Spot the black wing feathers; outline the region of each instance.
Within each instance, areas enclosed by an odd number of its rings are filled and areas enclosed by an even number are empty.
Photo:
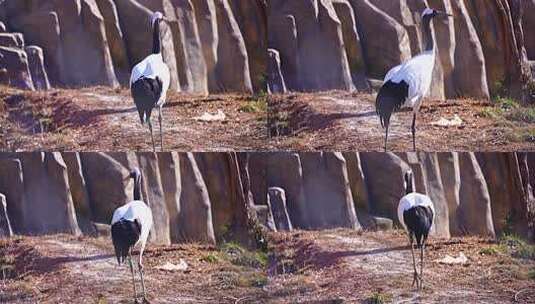
[[[408,96],[409,86],[404,80],[399,83],[395,83],[391,81],[388,81],[384,83],[379,92],[376,99],[376,111],[380,119],[382,127],[388,126],[390,119],[392,113],[399,110],[406,100]]]
[[[433,218],[433,214],[432,210],[428,207],[421,206],[417,206],[406,210],[403,214],[403,219],[408,230],[410,234],[415,235],[418,246],[420,246],[423,240],[427,239],[430,229],[432,225]]]
[[[130,248],[136,244],[139,239],[141,231],[141,225],[137,220],[131,221],[123,219],[113,224],[111,228],[112,239],[115,250],[116,255],[119,265],[125,260],[128,255]]]
[[[137,80],[131,85],[131,93],[133,97],[135,104],[140,116],[141,122],[144,123],[149,121],[152,110],[156,105],[162,93],[162,89],[163,85],[161,79],[157,77],[154,79],[142,77]]]

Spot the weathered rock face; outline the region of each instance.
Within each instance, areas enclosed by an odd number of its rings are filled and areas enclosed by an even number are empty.
[[[475,29],[463,1],[453,1],[452,4],[453,13],[456,17],[455,22],[455,35],[456,39],[455,58],[455,66],[453,72],[454,85],[457,92],[457,96],[469,96],[483,98],[489,98],[489,92],[487,84],[487,77],[485,64],[485,60],[481,44],[479,40]]]
[[[311,229],[334,227],[360,228],[356,215],[351,190],[347,187],[349,183],[345,161],[341,154],[333,153],[305,153],[301,154],[285,153],[270,153],[268,164],[268,187],[279,187],[285,191],[287,202],[287,206],[291,222],[295,227]]]
[[[253,88],[257,92],[265,89],[265,72],[267,68],[267,18],[267,4],[268,0],[257,0],[249,1],[231,0],[230,3],[233,13],[242,33],[247,51],[249,60],[250,76]]]
[[[14,224],[15,232],[20,233],[35,234],[58,233],[71,233],[76,235],[80,232],[77,221],[68,181],[67,169],[60,153],[26,153],[20,155],[20,159],[8,158],[2,161],[2,167],[8,170],[1,170],[2,192],[6,194],[9,215]],[[21,193],[13,193],[18,190]]]
[[[285,27],[292,31],[294,27],[291,22],[295,22],[296,35],[291,35],[282,41],[276,38],[270,38],[269,41],[279,42],[268,46],[283,53],[287,47],[278,47],[277,44],[292,42],[292,36],[297,37],[297,54],[299,63],[296,67],[299,74],[297,86],[303,90],[332,89],[341,89],[352,90],[354,86],[352,81],[343,38],[341,23],[331,1],[277,1],[269,1],[270,8],[268,26],[268,36],[275,35],[283,29],[276,24],[277,20],[283,20]],[[294,84],[295,79],[290,74],[291,82],[291,89]],[[272,35],[271,31],[271,24],[276,27]],[[284,57],[291,57],[296,54],[284,54]],[[288,14],[294,18],[287,18]],[[287,63],[283,60],[283,65]]]
[[[449,225],[449,230],[452,235],[461,235],[457,221],[457,216],[456,216],[460,203],[460,172],[458,154],[454,153],[438,153],[438,158],[442,182],[444,187],[446,199],[448,205]]]
[[[0,46],[9,47],[15,47],[20,48],[24,47],[24,42],[23,35],[19,33],[4,33],[0,34]]]
[[[361,227],[357,219],[351,189],[348,187],[349,181],[346,162],[341,153],[334,153],[326,152],[324,153],[301,153],[300,155],[303,174],[303,183],[307,207],[306,212],[302,216],[306,218],[307,228],[321,228],[344,227],[357,229]]]
[[[144,202],[148,204],[152,211],[154,224],[152,229],[151,240],[152,242],[165,245],[170,243],[170,228],[169,215],[163,189],[159,167],[159,163],[155,153],[146,152],[136,154],[140,170],[144,173],[142,177],[142,184],[141,191]]]
[[[369,196],[370,211],[375,215],[395,219],[397,222],[397,208],[400,198],[405,195],[405,191],[403,187],[403,181],[404,175],[410,168],[401,158],[391,153],[361,153],[361,157],[363,172],[365,177]]]
[[[77,219],[78,224],[83,233],[90,234],[94,232],[93,226],[91,221],[93,218],[86,181],[83,173],[81,160],[79,154],[72,152],[62,153],[62,157],[67,167],[68,179]]]
[[[211,92],[231,91],[248,92],[264,90],[267,49],[267,22],[265,1],[163,0],[97,0],[33,2],[9,0],[0,3],[0,10],[3,23],[0,29],[0,46],[6,45],[22,47],[19,35],[10,31],[20,32],[29,43],[43,48],[45,68],[53,85],[76,86],[99,85],[115,86],[119,83],[127,85],[132,67],[150,53],[152,42],[152,31],[149,25],[150,14],[155,11],[162,11],[166,18],[162,28],[163,56],[171,71],[171,89],[204,94]]]
[[[195,15],[197,20],[199,35],[207,71],[207,81],[210,92],[218,91],[216,67],[218,60],[218,54],[217,50],[219,41],[216,11],[214,0],[201,0],[193,2]]]
[[[411,53],[409,37],[406,30],[393,18],[389,16],[367,0],[361,1],[351,1],[356,16],[357,26],[362,43],[364,56],[366,63],[368,75],[374,78],[383,78],[386,73],[393,67],[410,58]]]
[[[7,238],[13,236],[13,230],[12,230],[9,218],[7,211],[7,206],[6,199],[4,195],[0,193],[0,239]]]
[[[207,188],[193,155],[190,153],[180,155],[181,170],[183,174],[182,177],[181,207],[179,213],[179,229],[181,237],[183,241],[203,241],[213,243],[216,241],[213,227],[211,203]]]
[[[267,71],[268,79],[268,89],[269,93],[286,93],[287,90],[283,75],[281,71],[280,60],[279,52],[273,49],[268,49],[268,73]]]
[[[450,238],[449,217],[449,210],[442,178],[438,157],[435,153],[421,153],[419,156],[421,160],[424,178],[426,186],[427,194],[430,197],[434,204],[435,209],[434,228],[431,233],[435,235],[446,238]]]
[[[32,90],[36,89],[34,87],[29,68],[28,58],[26,54],[23,50],[16,48],[4,47],[0,46],[0,66],[7,68],[7,75],[8,83],[11,85],[23,89]]]
[[[349,183],[352,194],[352,196],[358,216],[360,212],[364,212],[369,213],[370,209],[368,192],[365,181],[360,157],[359,153],[347,152],[343,154],[346,161],[347,170]]]
[[[293,1],[269,1],[268,46],[280,52],[282,74],[291,90],[322,90],[336,88],[345,88],[346,61],[352,77],[350,87],[354,85],[359,89],[367,89],[360,86],[362,75],[376,79],[382,79],[388,70],[422,51],[421,14],[426,7],[445,11],[456,16],[445,23],[438,19],[433,22],[432,26],[437,48],[438,57],[429,96],[436,99],[467,97],[488,98],[491,93],[496,94],[498,89],[506,89],[518,95],[530,78],[527,59],[531,57],[535,58],[535,45],[531,36],[526,34],[526,29],[533,28],[529,12],[535,12],[535,5],[532,0],[523,1],[491,0],[488,4],[475,0],[403,0],[397,1],[375,0],[297,0]],[[319,63],[313,60],[316,51],[321,52],[322,59]],[[333,85],[332,79],[344,79],[342,86]],[[329,20],[334,20],[336,30],[329,31]],[[327,12],[328,18],[322,19],[322,12]],[[341,38],[337,33],[340,26],[342,30]],[[317,70],[322,71],[322,75],[314,74]],[[306,54],[300,53],[303,48],[307,50]],[[524,19],[520,9],[523,5]],[[328,45],[329,49],[324,51],[324,45]]]
[[[203,94],[208,93],[207,73],[205,61],[202,51],[202,47],[200,39],[196,17],[194,11],[193,5],[191,1],[178,0],[174,0],[170,3],[174,8],[174,14],[177,19],[170,24],[175,43],[175,50],[177,57],[177,62],[181,87],[181,91],[201,93]]]
[[[115,73],[118,80],[122,85],[128,85],[130,74],[130,65],[126,47],[124,40],[124,36],[120,25],[118,12],[114,0],[98,0],[96,2],[104,20],[104,22],[106,33],[106,37],[109,44],[109,48],[113,63]]]
[[[349,67],[353,82],[358,90],[368,89],[369,87],[365,79],[365,64],[363,52],[362,50],[360,37],[357,30],[357,25],[355,15],[349,1],[345,0],[333,0],[333,6],[341,22],[342,30],[343,40],[348,61]]]
[[[40,90],[47,90],[51,88],[48,76],[44,64],[44,57],[43,52],[41,48],[37,46],[27,46],[25,48],[28,58],[29,69],[35,89]]]
[[[268,205],[270,209],[273,216],[275,226],[277,230],[282,231],[290,231],[293,229],[291,221],[287,211],[286,196],[283,188],[276,187],[272,187],[268,189]]]
[[[527,204],[523,187],[519,160],[517,155],[513,154],[487,153],[478,153],[477,158],[486,180],[489,193],[492,202],[491,206],[492,210],[492,219],[496,234],[500,234],[506,232],[513,232],[519,235],[527,235],[526,208]]]
[[[442,237],[468,235],[494,236],[506,232],[513,232],[526,237],[533,237],[533,192],[535,165],[532,155],[524,153],[438,153],[403,153],[398,155],[390,153],[298,153],[279,152],[271,153],[13,153],[0,154],[0,192],[5,196],[7,216],[3,216],[0,204],[0,231],[7,231],[5,218],[9,218],[13,232],[18,234],[71,233],[99,234],[109,223],[114,209],[132,199],[132,182],[128,175],[133,166],[140,168],[142,173],[141,197],[152,209],[155,221],[150,240],[154,243],[165,244],[172,242],[197,241],[213,243],[232,239],[251,245],[258,220],[271,229],[288,230],[293,228],[318,229],[338,227],[376,229],[390,229],[397,220],[397,205],[404,194],[403,175],[408,169],[413,169],[416,190],[431,197],[436,211],[432,234]]]
[[[496,236],[492,222],[492,216],[490,196],[486,182],[480,167],[475,157],[472,153],[463,153],[459,155],[459,167],[462,168],[460,176],[461,180],[460,192],[459,196],[460,204],[456,214],[457,218],[458,228],[463,234],[468,234],[472,233],[487,236]]]
[[[535,38],[533,34],[533,29],[535,29],[535,19],[532,17],[535,16],[535,0],[527,0],[522,2],[523,6],[524,4],[524,9],[523,28],[525,36],[525,47],[527,52],[527,56],[529,60],[535,60]]]
[[[249,61],[246,47],[243,38],[228,1],[226,0],[215,0],[218,30],[219,35],[218,58],[216,69],[218,88],[220,92],[230,91],[247,92],[253,92],[252,84],[250,76]]]
[[[521,34],[521,26],[517,23],[522,21],[522,17],[518,13],[520,8],[519,1],[495,0],[485,3],[475,0],[465,1],[468,12],[473,21],[476,30],[480,40],[485,58],[487,76],[489,89],[491,94],[503,94],[504,89],[515,95],[520,95],[518,89],[526,82],[523,78],[528,79],[532,78],[527,73],[527,57],[525,58],[525,54],[523,38]]]

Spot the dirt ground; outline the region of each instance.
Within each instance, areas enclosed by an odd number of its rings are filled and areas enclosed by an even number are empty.
[[[134,303],[130,271],[126,265],[118,266],[109,238],[81,238],[65,235],[55,235],[43,237],[26,237],[0,242],[0,260],[8,257],[14,261],[15,273],[11,272],[11,278],[3,279],[0,271],[0,303]],[[266,284],[267,280],[263,269],[236,265],[225,258],[216,247],[192,244],[194,245],[149,246],[144,255],[144,271],[149,303],[251,303],[251,299],[262,300],[265,296],[262,286]],[[171,271],[159,270],[158,267],[168,263],[179,264],[181,258],[189,265],[186,271]],[[141,284],[138,282],[138,293]]]
[[[152,146],[149,132],[147,126],[142,126],[128,89],[113,89],[106,87],[96,87],[73,90],[62,90],[56,89],[46,92],[28,92],[0,85],[0,150],[14,151],[51,150],[69,150],[84,151],[107,150],[151,150]],[[266,104],[265,97],[226,94],[220,95],[199,96],[175,93],[169,93],[163,112],[164,150],[191,151],[254,150],[266,147],[267,132],[266,125]],[[216,115],[220,109],[225,115],[224,120],[206,122],[198,119],[204,114]],[[158,115],[156,110],[152,115],[155,140],[159,141]]]
[[[335,150],[384,151],[384,131],[381,127],[375,111],[375,96],[370,94],[330,91],[317,93],[294,93],[283,95],[274,95],[269,98],[268,125],[271,137],[270,144],[273,149],[300,150]],[[493,107],[488,101],[464,100],[435,101],[426,100],[421,108],[417,123],[417,149],[423,151],[506,151],[535,150],[535,123],[514,122],[485,115],[492,112]],[[410,126],[412,122],[412,111],[405,111],[392,115],[389,138],[389,151],[412,151],[412,138]],[[452,121],[457,114],[463,123],[455,126],[446,126],[436,125],[441,118]]]
[[[423,290],[419,291],[412,287],[412,260],[406,237],[400,231],[378,232],[360,232],[342,229],[320,231],[299,231],[288,233],[276,233],[271,236],[275,262],[269,267],[270,281],[268,292],[270,299],[280,303],[372,303],[375,299],[388,303],[535,303],[535,279],[528,274],[535,272],[535,261],[531,260],[513,258],[509,255],[487,250],[495,245],[492,241],[478,238],[465,238],[445,240],[431,238],[426,253]],[[468,257],[468,265],[444,265],[435,261],[446,256],[458,256],[461,251]]]
[[[431,238],[426,253],[423,290],[419,291],[412,287],[412,263],[405,236],[399,231],[379,232],[360,232],[344,229],[318,231],[299,231],[269,234],[270,250],[267,268],[236,263],[221,247],[193,244],[162,246],[149,245],[144,257],[146,283],[149,303],[314,303],[318,304],[355,303],[535,303],[535,260],[513,258],[510,254],[494,250],[497,245],[491,240],[470,237],[446,240]],[[109,238],[76,237],[67,235],[36,237],[18,237],[0,242],[0,303],[133,303],[130,272],[126,265],[117,266]],[[448,255],[456,256],[462,251],[468,258],[468,265],[444,265],[435,261]],[[182,258],[188,265],[187,271],[166,271],[158,268],[168,262],[178,266]]]

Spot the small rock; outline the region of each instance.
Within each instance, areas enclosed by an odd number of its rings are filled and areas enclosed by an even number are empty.
[[[431,123],[432,125],[437,126],[445,127],[456,126],[461,126],[463,123],[463,121],[456,113],[452,119],[450,119],[442,117],[437,121]]]
[[[442,264],[452,265],[457,264],[464,265],[468,264],[468,259],[463,252],[460,252],[458,257],[454,257],[447,255],[444,258],[435,260],[435,262]]]
[[[168,262],[164,263],[166,264],[160,265],[155,267],[156,269],[171,272],[182,271],[186,271],[188,268],[188,264],[182,259],[180,259],[178,264],[179,265]]]
[[[375,217],[375,216],[371,218],[375,228],[375,230],[380,231],[391,230],[393,227],[393,222],[391,219],[380,217]]]
[[[106,237],[110,237],[111,235],[111,226],[107,224],[93,222],[92,225],[93,223],[94,230],[97,237],[102,236]]]
[[[218,109],[216,114],[213,114],[206,112],[202,115],[195,118],[194,119],[198,121],[208,122],[219,121],[224,121],[226,118],[226,116],[222,110]]]

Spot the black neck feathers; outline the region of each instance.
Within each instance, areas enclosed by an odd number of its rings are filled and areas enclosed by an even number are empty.
[[[134,180],[133,197],[134,200],[141,200],[141,175],[139,171],[140,170],[135,169],[137,170],[132,171],[130,175],[130,177]]]
[[[406,172],[404,177],[405,181],[405,190],[406,194],[409,194],[414,192],[413,180],[413,176],[411,171],[407,171],[409,172]]]
[[[422,31],[424,46],[424,51],[430,51],[434,49],[434,41],[431,28],[431,23],[434,16],[435,15],[428,14],[430,15],[425,15],[422,19]]]
[[[152,52],[153,54],[157,54],[161,53],[160,25],[161,19],[157,19],[154,21],[153,30],[153,48]]]

